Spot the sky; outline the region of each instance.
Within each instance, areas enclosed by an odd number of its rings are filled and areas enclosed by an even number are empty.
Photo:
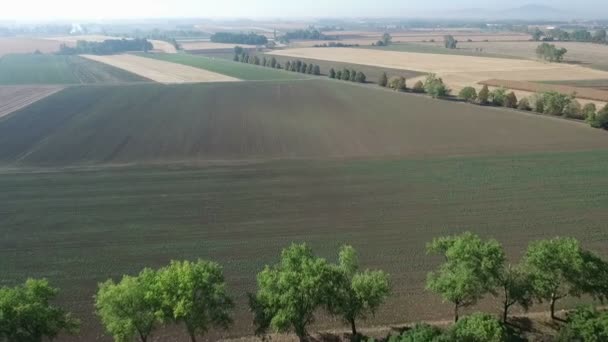
[[[0,9],[0,20],[53,20],[76,19],[111,19],[181,17],[221,17],[272,18],[315,17],[360,17],[364,16],[389,17],[404,17],[427,16],[437,13],[447,13],[451,10],[459,10],[480,8],[497,10],[531,4],[546,5],[564,11],[571,11],[578,16],[596,16],[600,13],[605,13],[608,18],[608,0],[580,0],[575,2],[562,0],[426,0],[309,0],[304,1],[282,0],[109,0],[95,1],[73,0],[2,0],[3,4]]]

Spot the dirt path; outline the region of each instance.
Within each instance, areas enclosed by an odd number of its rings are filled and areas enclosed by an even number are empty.
[[[82,55],[82,57],[116,67],[130,72],[160,83],[187,83],[210,82],[223,82],[240,81],[239,79],[201,69],[179,64],[127,54],[100,56],[96,55]]]

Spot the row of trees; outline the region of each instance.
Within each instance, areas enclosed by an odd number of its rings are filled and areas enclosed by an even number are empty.
[[[278,38],[281,43],[287,43],[291,40],[333,40],[337,39],[337,37],[325,35],[321,31],[317,29],[313,26],[311,26],[306,29],[300,29],[292,31],[287,32]]]
[[[82,40],[77,41],[76,46],[72,47],[65,44],[61,44],[59,54],[69,55],[80,54],[90,54],[103,55],[119,53],[131,51],[140,51],[147,52],[153,49],[153,44],[146,39],[135,38],[137,39],[110,39],[99,42],[86,41]]]
[[[539,59],[543,59],[547,61],[554,62],[562,62],[564,57],[568,50],[564,48],[557,48],[554,44],[542,43],[536,49],[536,53]]]
[[[257,34],[252,32],[247,34],[243,33],[223,32],[218,32],[213,34],[210,38],[211,42],[224,43],[236,44],[259,45],[264,45],[268,43],[268,40],[266,36]]]
[[[584,107],[575,99],[574,95],[567,95],[556,92],[546,92],[536,94],[529,98],[523,98],[518,101],[517,97],[513,91],[509,92],[504,88],[497,88],[490,91],[487,85],[485,85],[478,93],[474,87],[466,87],[461,90],[458,95],[459,98],[470,103],[476,103],[482,105],[491,105],[517,109],[527,111],[533,111],[538,113],[581,120],[586,120],[592,127],[599,128],[608,129],[608,105],[598,111],[597,106],[593,103],[587,103]]]
[[[300,60],[296,60],[292,61],[287,61],[285,64],[285,70],[296,72],[309,74],[318,76],[321,75],[320,66],[310,63],[308,64]]]
[[[538,28],[536,28],[531,32],[533,40],[538,41],[544,40],[545,41],[552,41],[556,40],[561,41],[568,41],[589,42],[600,43],[604,44],[608,43],[607,34],[606,29],[599,29],[592,33],[590,31],[583,29],[578,29],[570,32],[557,28],[543,32]]]
[[[428,274],[426,288],[453,305],[455,325],[445,331],[426,324],[417,325],[403,334],[390,337],[387,341],[445,341],[498,342],[507,340],[506,324],[511,307],[519,306],[526,310],[535,302],[548,303],[551,317],[555,319],[555,305],[561,299],[585,295],[602,300],[608,297],[608,263],[592,252],[582,248],[577,240],[570,238],[557,238],[532,242],[518,264],[508,264],[503,247],[494,239],[484,240],[471,232],[438,238],[426,245],[428,253],[442,256],[444,262]],[[320,310],[341,319],[350,326],[354,338],[358,336],[357,322],[375,313],[391,292],[390,276],[382,270],[362,270],[355,249],[350,246],[340,247],[336,264],[316,256],[307,244],[293,244],[282,251],[279,262],[265,267],[257,276],[257,292],[247,294],[257,334],[264,335],[271,331],[294,332],[302,342],[308,338],[308,328]],[[154,331],[165,325],[183,325],[192,342],[212,328],[227,329],[232,322],[231,315],[234,305],[226,287],[222,267],[214,262],[199,260],[195,262],[176,261],[156,270],[146,268],[136,276],[125,276],[118,282],[110,280],[100,284],[95,299],[96,312],[107,331],[118,341],[147,341]],[[41,341],[45,338],[52,339],[61,333],[77,333],[79,322],[68,313],[50,303],[58,293],[44,280],[28,280],[23,286],[0,288],[0,340],[15,341]],[[608,313],[598,313],[593,307],[577,310],[560,333],[562,340],[601,341],[608,337]],[[460,310],[472,306],[489,294],[501,303],[501,322],[488,313],[476,313],[460,319]]]
[[[333,67],[329,71],[328,78],[335,79],[360,83],[367,83],[367,77],[363,72],[345,68],[342,70],[335,71]]]
[[[424,82],[418,80],[411,89],[408,88],[405,77],[393,77],[389,79],[387,74],[385,71],[378,80],[378,85],[382,87],[387,87],[396,91],[405,92],[409,90],[414,93],[426,93],[435,98],[446,97],[450,95],[451,91],[445,84],[442,79],[435,74],[428,74]]]

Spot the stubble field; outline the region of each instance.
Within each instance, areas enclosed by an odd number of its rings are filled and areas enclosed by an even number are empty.
[[[59,86],[0,86],[0,118],[11,113],[27,106],[41,99],[51,95],[61,90],[63,88]]]

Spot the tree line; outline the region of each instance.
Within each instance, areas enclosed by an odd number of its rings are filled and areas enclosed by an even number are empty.
[[[329,36],[324,34],[319,30],[313,26],[311,26],[306,29],[300,29],[292,31],[287,32],[278,38],[281,43],[288,43],[292,40],[335,40],[338,38],[334,36]]]
[[[355,82],[360,83],[367,83],[367,76],[363,72],[352,69],[345,68],[342,70],[335,71],[334,68],[331,68],[328,75],[329,78],[332,79]]]
[[[211,35],[210,40],[211,42],[222,43],[238,44],[255,45],[264,45],[268,43],[267,37],[263,35],[259,35],[255,33],[251,32],[247,34],[243,33],[223,32],[218,32]]]
[[[557,28],[545,32],[536,27],[531,33],[533,41],[566,41],[589,42],[604,44],[608,43],[607,34],[606,29],[599,29],[592,33],[590,31],[583,29],[578,29],[570,32]]]
[[[396,342],[417,341],[439,342],[444,341],[499,342],[511,340],[513,332],[506,328],[510,310],[517,305],[527,311],[534,302],[547,304],[552,318],[556,320],[555,305],[565,298],[587,296],[603,301],[608,295],[608,263],[596,254],[583,248],[576,239],[559,237],[531,242],[519,263],[508,263],[502,246],[495,239],[484,240],[470,232],[437,238],[426,245],[428,254],[442,256],[443,262],[427,275],[426,288],[453,306],[454,324],[445,330],[426,324],[419,324],[401,334],[389,336],[386,341]],[[374,314],[389,297],[393,286],[389,274],[381,270],[362,269],[357,252],[352,246],[345,245],[340,248],[335,263],[316,256],[309,245],[293,244],[281,252],[279,261],[273,265],[266,265],[257,275],[257,291],[247,294],[256,334],[263,337],[270,332],[294,332],[302,342],[309,339],[309,328],[320,311],[340,319],[350,327],[353,340],[361,341],[363,337],[357,331],[357,323]],[[94,300],[96,313],[108,333],[117,341],[146,341],[159,329],[165,326],[182,326],[192,342],[212,329],[227,329],[231,326],[234,304],[226,285],[222,266],[217,263],[200,259],[196,261],[172,261],[169,265],[156,269],[145,268],[136,276],[125,275],[117,282],[111,279],[99,284]],[[29,279],[23,285],[0,288],[0,341],[41,341],[46,338],[51,339],[62,333],[76,334],[80,323],[69,313],[51,303],[59,292],[46,281]],[[608,312],[598,312],[593,306],[576,309],[560,332],[560,341],[602,341],[608,339]],[[488,313],[476,312],[461,319],[460,310],[473,306],[485,296],[492,296],[501,304],[500,320]]]
[[[77,41],[76,46],[72,47],[65,44],[61,44],[59,54],[69,55],[80,54],[90,54],[103,55],[134,51],[140,51],[147,52],[153,49],[153,44],[146,39],[134,38],[136,39],[110,39],[99,42],[86,41],[82,40]]]
[[[567,53],[567,49],[563,48],[557,48],[554,44],[542,43],[536,49],[536,53],[539,59],[543,59],[550,62],[562,62],[565,55]]]
[[[433,73],[428,74],[424,82],[420,81],[416,82],[410,90],[407,85],[405,77],[395,77],[389,78],[386,72],[383,72],[378,80],[378,85],[382,87],[389,88],[401,92],[405,92],[410,91],[414,93],[426,93],[430,95],[434,98],[446,97],[450,95],[451,91],[445,84],[442,79]]]

